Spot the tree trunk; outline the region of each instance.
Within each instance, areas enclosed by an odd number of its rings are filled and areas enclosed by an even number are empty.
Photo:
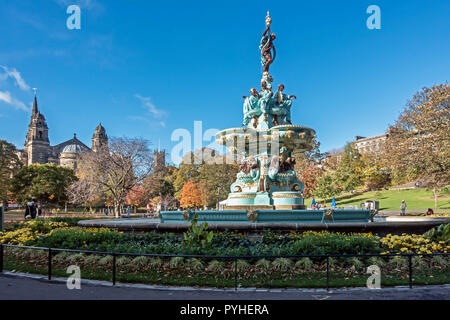
[[[437,194],[438,192],[436,187],[433,188],[433,189],[435,204],[435,210],[437,210],[437,206],[438,200],[437,198],[438,194]]]
[[[114,213],[116,218],[119,218],[120,216],[120,207],[118,203],[115,203],[114,208]]]

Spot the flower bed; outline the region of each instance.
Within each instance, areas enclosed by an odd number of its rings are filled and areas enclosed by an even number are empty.
[[[421,235],[391,235],[381,238],[370,233],[334,233],[323,231],[292,232],[287,234],[278,234],[267,230],[260,239],[251,241],[245,234],[229,232],[216,232],[207,244],[188,243],[174,234],[150,232],[146,233],[125,233],[105,228],[86,228],[72,227],[66,222],[46,220],[35,220],[19,224],[16,229],[8,232],[0,233],[0,243],[46,247],[135,253],[182,254],[223,255],[303,255],[326,254],[363,254],[386,253],[447,253],[450,248],[449,244],[444,241],[433,241]]]
[[[44,247],[127,253],[176,254],[199,254],[212,256],[247,255],[251,256],[262,255],[284,256],[289,255],[419,253],[447,252],[449,246],[443,241],[433,241],[423,236],[415,235],[387,236],[383,238],[367,233],[337,233],[309,231],[301,233],[277,234],[267,230],[260,239],[252,241],[244,234],[228,232],[216,232],[210,241],[198,244],[184,240],[171,233],[124,233],[108,229],[71,227],[68,223],[52,221],[32,221],[17,225],[18,229],[0,234],[0,241],[4,243]],[[117,255],[117,281],[175,285],[201,285],[227,287],[236,285],[258,287],[278,287],[282,286],[303,287],[325,287],[327,277],[327,260],[322,257],[291,258],[287,257],[269,258],[244,258],[240,259],[127,256]],[[382,285],[407,285],[409,262],[407,257],[376,256],[372,257],[337,257],[328,259],[330,286],[348,286],[365,285],[368,276],[366,272],[368,266],[377,264],[382,270]],[[66,267],[74,264],[80,267],[84,278],[110,280],[113,260],[112,255],[62,252],[55,252],[52,261],[54,275],[65,276]],[[414,271],[414,283],[430,284],[437,283],[450,283],[449,256],[424,256],[411,258]],[[46,273],[48,251],[6,247],[5,252],[5,268],[25,272]]]

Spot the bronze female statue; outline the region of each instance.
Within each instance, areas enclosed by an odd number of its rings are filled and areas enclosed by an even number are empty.
[[[273,42],[276,38],[275,33],[270,33],[270,27],[271,21],[269,11],[266,18],[266,28],[263,34],[261,39],[259,48],[261,51],[261,61],[263,68],[263,73],[267,72],[268,74],[269,70],[270,64],[272,64],[275,59],[276,55],[276,51]]]

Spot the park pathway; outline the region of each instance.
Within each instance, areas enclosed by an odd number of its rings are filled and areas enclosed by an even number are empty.
[[[80,290],[68,290],[64,279],[60,278],[50,281],[41,276],[17,275],[7,272],[0,275],[0,300],[20,300],[24,299],[31,300],[39,299],[46,300],[76,300],[80,299],[93,300],[450,300],[450,285],[432,286],[418,286],[411,289],[406,287],[386,288],[378,290],[370,290],[366,288],[340,289],[335,289],[328,292],[324,289],[248,289],[240,289],[236,291],[232,289],[206,289],[184,288],[150,287],[152,286],[119,284],[112,288],[111,283],[96,281],[82,281]]]

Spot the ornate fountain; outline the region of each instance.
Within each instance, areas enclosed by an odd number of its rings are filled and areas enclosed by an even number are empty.
[[[298,154],[312,149],[311,144],[314,137],[315,131],[308,127],[291,124],[291,108],[296,95],[288,95],[284,93],[284,85],[280,83],[274,93],[272,89],[273,79],[269,72],[270,65],[275,61],[276,53],[274,44],[275,34],[270,32],[271,20],[268,12],[266,19],[266,26],[260,42],[261,60],[263,70],[260,90],[251,87],[249,96],[244,96],[243,111],[243,127],[226,129],[216,133],[216,140],[218,144],[226,146],[232,156],[239,164],[239,172],[236,180],[232,185],[225,210],[240,209],[304,209],[304,200],[302,195],[303,183],[298,179],[294,170],[295,160],[294,154]]]
[[[261,62],[263,68],[260,91],[251,87],[249,96],[244,96],[243,111],[243,123],[241,127],[225,129],[216,134],[216,140],[219,145],[223,145],[229,150],[227,159],[238,162],[240,168],[235,181],[231,186],[224,210],[209,210],[161,211],[159,215],[162,223],[178,223],[192,220],[196,214],[200,222],[219,223],[244,223],[255,222],[272,225],[276,223],[303,223],[352,222],[368,222],[377,213],[367,210],[341,209],[305,210],[303,194],[304,185],[298,178],[294,169],[296,155],[312,149],[315,133],[313,129],[299,125],[293,125],[291,121],[291,107],[296,96],[284,94],[284,84],[278,84],[276,91],[272,89],[273,78],[269,72],[270,65],[274,62],[276,55],[274,43],[276,35],[270,31],[271,19],[268,12],[266,19],[266,26],[260,42]]]

